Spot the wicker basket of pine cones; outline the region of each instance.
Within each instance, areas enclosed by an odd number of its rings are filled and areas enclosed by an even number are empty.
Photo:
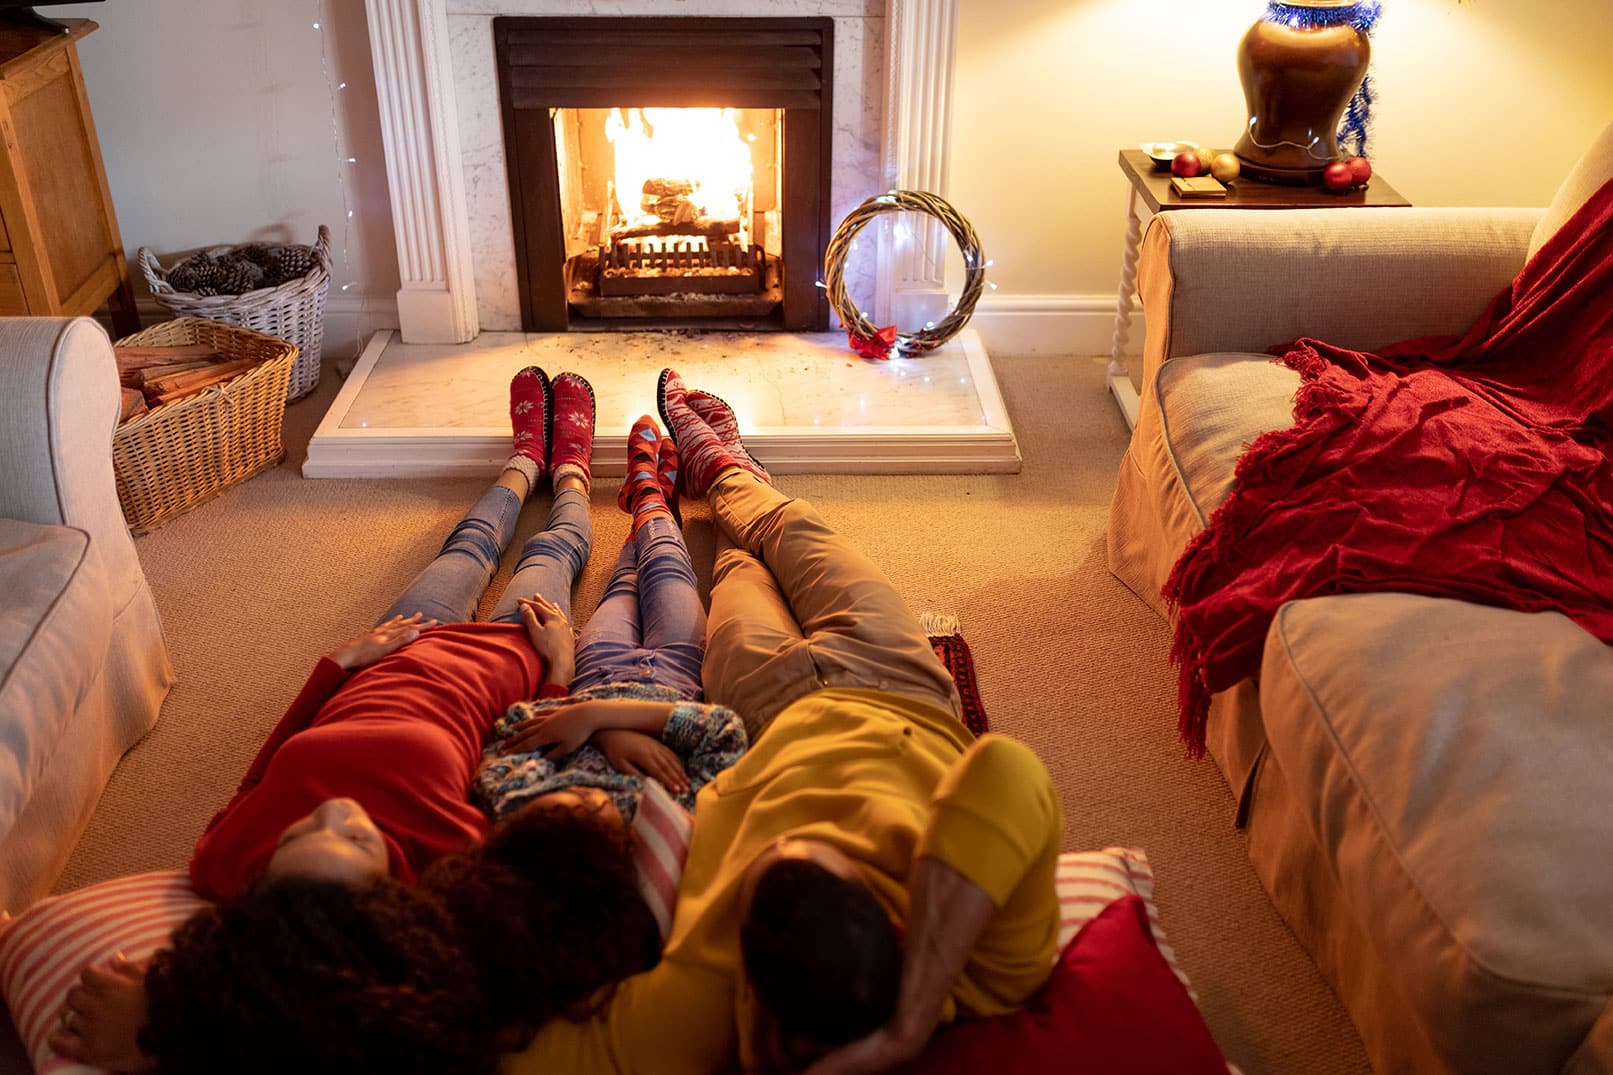
[[[317,386],[320,376],[325,303],[331,277],[330,230],[321,224],[315,245],[256,243],[210,248],[164,269],[147,248],[139,248],[138,261],[155,300],[178,317],[199,317],[241,326],[296,344],[297,356],[287,391],[287,401],[298,399]]]

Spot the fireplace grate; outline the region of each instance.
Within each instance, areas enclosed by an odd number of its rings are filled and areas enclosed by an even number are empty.
[[[648,241],[640,239],[620,239],[599,250],[599,293],[605,296],[660,295],[687,293],[741,294],[763,290],[766,273],[766,253],[757,245],[747,246],[698,236],[676,241]]]

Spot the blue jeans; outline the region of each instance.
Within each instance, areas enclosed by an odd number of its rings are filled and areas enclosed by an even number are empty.
[[[444,623],[471,622],[482,594],[496,573],[503,549],[509,544],[523,502],[510,489],[497,485],[489,489],[454,528],[437,555],[381,617],[381,623],[392,616],[419,613]],[[555,493],[546,528],[526,541],[513,575],[491,617],[493,622],[522,623],[516,599],[538,593],[561,607],[570,616],[572,586],[591,550],[592,530],[588,496],[573,488]]]
[[[701,667],[705,648],[706,616],[682,532],[671,519],[660,517],[648,520],[624,546],[602,598],[579,640],[573,692],[608,683],[643,681],[675,689],[686,699],[697,701],[702,698]]]

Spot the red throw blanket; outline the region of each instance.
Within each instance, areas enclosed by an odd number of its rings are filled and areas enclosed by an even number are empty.
[[[1265,636],[1278,607],[1289,600],[1339,593],[1394,591],[1453,598],[1526,611],[1559,610],[1604,642],[1613,642],[1613,467],[1608,459],[1613,418],[1613,187],[1610,180],[1544,246],[1464,336],[1411,339],[1371,355],[1304,338],[1271,350],[1305,379],[1295,399],[1295,426],[1260,436],[1238,460],[1234,492],[1178,560],[1162,593],[1178,612],[1172,659],[1179,664],[1179,731],[1194,756],[1202,755],[1210,696],[1259,672]]]

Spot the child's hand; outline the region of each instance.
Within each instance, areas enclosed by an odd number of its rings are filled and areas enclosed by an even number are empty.
[[[147,1002],[144,984],[145,963],[133,963],[118,955],[109,963],[85,968],[78,984],[69,990],[59,1025],[48,1036],[48,1046],[60,1055],[80,1063],[121,1072],[139,1072],[155,1070],[155,1060],[141,1051],[136,1039],[147,1018]]]
[[[641,732],[614,728],[597,731],[594,735],[594,743],[606,756],[614,768],[625,774],[654,778],[675,795],[687,794],[690,789],[689,779],[681,761],[675,752],[659,740]]]
[[[595,733],[597,726],[595,707],[586,701],[565,704],[546,709],[516,726],[498,748],[503,753],[539,752],[550,761],[557,761],[579,748]]]
[[[523,621],[533,647],[549,666],[548,682],[569,684],[575,665],[575,635],[564,611],[556,604],[547,600],[539,593],[530,598],[521,598],[518,603]]]
[[[343,668],[350,671],[368,666],[419,637],[422,631],[439,624],[435,619],[424,619],[420,612],[408,617],[400,615],[394,616],[366,633],[355,638],[329,654],[330,658]]]

